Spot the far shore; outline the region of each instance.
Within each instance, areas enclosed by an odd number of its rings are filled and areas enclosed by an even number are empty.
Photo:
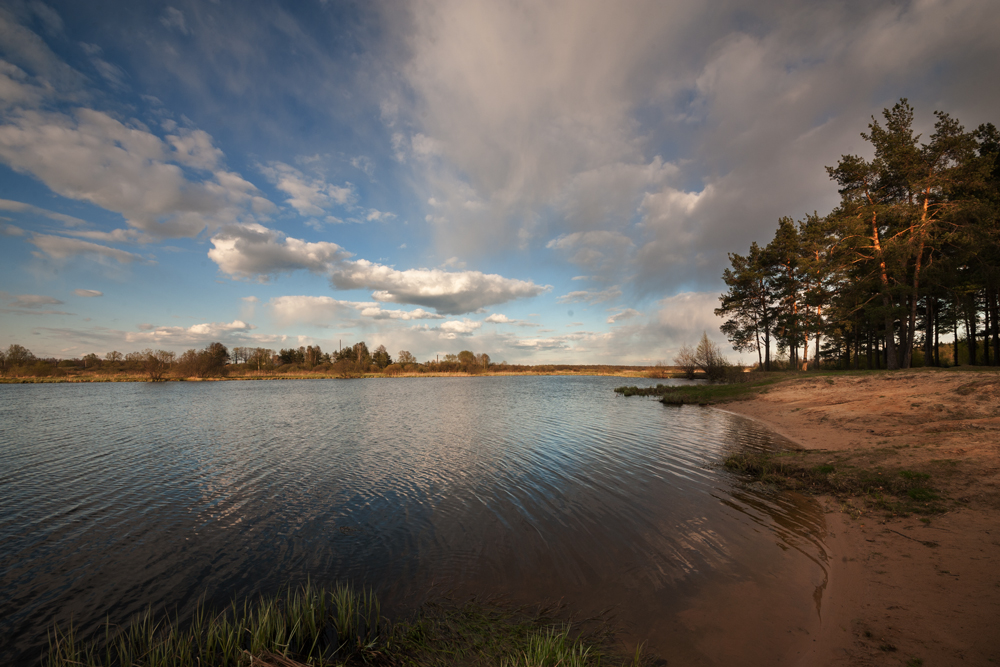
[[[821,601],[821,628],[789,663],[799,665],[905,665],[1000,664],[1000,428],[1000,372],[978,369],[975,373],[922,369],[918,371],[802,377],[772,385],[747,400],[725,403],[721,409],[761,421],[800,449],[787,455],[779,463],[799,466],[804,480],[826,473],[885,475],[888,490],[893,475],[927,480],[938,498],[932,502],[891,503],[878,486],[864,495],[841,494],[818,496],[826,513],[829,581]]]
[[[324,373],[302,372],[293,373],[243,372],[213,377],[166,377],[156,382],[192,382],[278,380],[323,380],[446,377],[509,377],[532,376],[596,376],[644,379],[672,379],[685,377],[684,371],[667,368],[646,367],[634,368],[599,367],[595,368],[540,370],[491,370],[473,373],[465,372],[403,372],[390,374],[374,373],[344,375]],[[0,384],[131,382],[152,382],[147,375],[138,373],[126,373],[110,374],[98,372],[82,372],[60,376],[45,376],[41,377],[23,376],[0,377]],[[695,373],[696,379],[704,377],[702,373]]]

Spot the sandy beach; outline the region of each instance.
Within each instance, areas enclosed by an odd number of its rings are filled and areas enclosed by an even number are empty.
[[[872,375],[801,378],[780,383],[752,399],[725,405],[721,408],[762,422],[800,447],[828,460],[821,463],[864,465],[887,470],[907,469],[931,474],[931,482],[941,495],[944,512],[926,515],[895,516],[854,501],[825,496],[818,497],[826,515],[830,581],[823,594],[821,628],[788,663],[800,665],[1000,665],[1000,372],[921,370]]]

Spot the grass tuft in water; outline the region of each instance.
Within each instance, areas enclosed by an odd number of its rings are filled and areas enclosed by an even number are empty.
[[[342,586],[328,592],[307,584],[282,596],[263,597],[234,604],[219,614],[209,614],[203,604],[199,604],[188,627],[182,628],[179,623],[168,618],[158,620],[148,608],[121,629],[106,623],[102,637],[89,642],[81,641],[71,625],[66,631],[56,627],[49,632],[48,667],[176,667],[210,665],[222,667],[248,667],[252,665],[331,665],[360,660],[364,662],[390,645],[392,639],[389,624],[381,615],[379,605],[373,593]]]
[[[122,629],[106,623],[102,634],[83,642],[71,624],[65,631],[57,627],[49,631],[49,651],[43,665],[54,667],[318,667],[330,665],[385,665],[415,667],[598,667],[611,655],[602,649],[609,642],[610,632],[572,633],[569,626],[555,624],[544,610],[534,614],[471,603],[461,606],[426,605],[414,619],[392,624],[383,616],[375,593],[339,584],[330,592],[308,584],[280,595],[235,602],[221,613],[212,614],[200,603],[186,628],[168,618],[159,619],[149,610],[138,615]],[[643,661],[639,648],[630,660],[609,660],[612,665],[640,667]]]

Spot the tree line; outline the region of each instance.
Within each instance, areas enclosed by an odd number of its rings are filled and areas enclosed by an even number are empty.
[[[914,110],[904,98],[877,120],[874,116],[862,136],[874,150],[872,159],[847,154],[826,171],[838,187],[841,203],[826,216],[810,215],[801,220],[781,217],[773,239],[764,248],[754,242],[746,254],[730,253],[723,279],[727,287],[715,312],[726,320],[720,328],[737,351],[756,353],[760,368],[772,370],[775,350],[793,368],[821,365],[837,368],[907,368],[919,365],[999,365],[1000,353],[1000,133],[992,123],[968,131],[946,112],[935,112],[934,132],[924,141],[913,129]]]
[[[0,353],[0,371],[3,375],[43,377],[65,375],[70,371],[112,374],[121,373],[143,374],[155,381],[164,379],[168,376],[205,378],[226,376],[233,372],[287,373],[304,371],[325,373],[347,377],[373,373],[396,374],[404,372],[482,372],[495,365],[486,353],[476,353],[466,350],[421,363],[407,350],[400,350],[394,359],[383,344],[371,349],[362,341],[330,353],[323,352],[319,345],[275,350],[259,347],[227,347],[219,342],[213,342],[203,349],[190,349],[179,355],[171,351],[147,349],[129,353],[109,352],[102,357],[92,353],[76,359],[39,359],[23,346],[14,343]]]

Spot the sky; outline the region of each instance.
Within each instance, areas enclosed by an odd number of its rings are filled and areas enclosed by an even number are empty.
[[[156,2],[3,0],[0,4],[0,346],[19,343],[41,357],[73,358],[94,352],[203,348],[212,342],[275,349],[319,344],[325,352],[360,341],[428,359],[469,349],[509,363],[669,364],[679,348],[707,333],[731,354],[714,315],[729,254],[771,240],[778,218],[830,212],[840,198],[824,170],[846,154],[871,155],[860,134],[873,117],[905,96],[915,108],[917,130],[930,135],[934,110],[947,111],[969,128],[1000,120],[1000,14],[991,0],[901,0],[890,2],[551,0],[180,1]]]

